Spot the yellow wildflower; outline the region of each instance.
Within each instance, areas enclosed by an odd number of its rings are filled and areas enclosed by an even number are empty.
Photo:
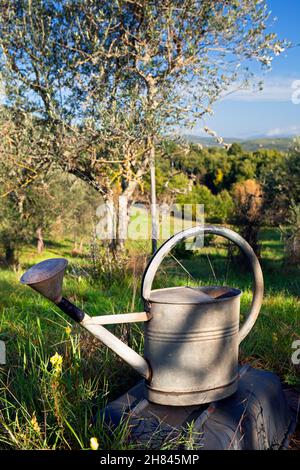
[[[92,450],[98,450],[99,446],[99,445],[98,441],[96,437],[92,437],[90,440],[90,446]]]
[[[65,332],[67,336],[71,336],[70,335],[72,331],[71,327],[69,326],[68,325],[65,329]]]
[[[274,342],[277,342],[278,340],[278,335],[275,333],[273,333],[272,336]]]
[[[40,433],[41,430],[37,420],[35,414],[34,414],[31,420],[31,424],[33,428],[36,433]]]
[[[63,357],[56,352],[50,359],[51,365],[52,363],[53,368],[56,373],[60,373],[62,371],[62,367]]]

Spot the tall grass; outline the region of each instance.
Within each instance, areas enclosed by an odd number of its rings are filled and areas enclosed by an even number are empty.
[[[126,418],[113,432],[104,423],[100,411],[108,402],[123,393],[138,380],[138,376],[113,353],[77,326],[71,323],[54,307],[39,295],[19,284],[18,279],[21,273],[2,269],[0,276],[0,339],[6,341],[7,353],[7,364],[0,367],[0,448],[27,449],[86,449],[90,447],[90,438],[97,437],[100,449],[127,449],[136,446],[129,440],[129,430]],[[263,249],[263,266],[266,284],[266,294],[261,314],[254,328],[241,347],[241,360],[276,372],[288,383],[299,386],[299,367],[291,363],[292,341],[300,337],[299,304],[299,283],[296,272],[283,264],[282,247],[278,234],[273,231],[264,231],[262,235]],[[38,257],[32,248],[27,248],[23,253],[21,260],[23,270],[43,258],[58,256],[66,256],[71,260],[65,282],[65,295],[91,315],[137,311],[143,309],[139,294],[140,260],[126,269],[119,270],[115,278],[110,274],[108,282],[100,275],[100,280],[90,275],[90,262],[86,257],[70,259],[69,243],[64,242],[61,246],[57,245]],[[251,279],[248,272],[237,266],[230,271],[226,267],[226,250],[221,245],[218,250],[212,247],[205,248],[202,253],[183,260],[186,267],[203,283],[216,283],[207,265],[207,253],[217,272],[223,263],[223,273],[219,277],[221,283],[240,287],[243,291],[241,310],[244,317],[251,303]],[[195,283],[180,275],[173,260],[163,266],[156,279],[156,286]],[[141,354],[143,349],[143,335],[139,325],[132,325],[130,331],[122,326],[112,327],[114,332]],[[176,448],[181,442],[181,437],[169,441],[169,446]],[[130,246],[131,254],[141,255],[141,249]],[[193,448],[193,440],[190,436],[188,446]]]

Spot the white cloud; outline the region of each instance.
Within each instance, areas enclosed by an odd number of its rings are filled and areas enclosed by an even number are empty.
[[[229,90],[221,100],[239,101],[262,102],[292,102],[292,96],[295,91],[292,86],[294,82],[294,78],[278,77],[274,77],[272,78],[268,78],[262,79],[263,83],[263,89],[259,91],[258,87],[250,86],[247,88],[238,89],[238,85]],[[256,83],[259,81],[256,77]]]
[[[284,135],[292,136],[296,136],[300,135],[300,125],[291,125],[293,126],[283,127],[279,127],[271,129],[270,129],[266,132],[266,136],[271,137],[276,137]]]

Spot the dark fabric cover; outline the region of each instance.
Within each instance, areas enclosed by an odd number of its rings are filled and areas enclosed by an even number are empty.
[[[279,378],[271,372],[256,369],[244,365],[240,370],[239,386],[237,392],[229,398],[207,405],[183,407],[176,407],[157,405],[149,402],[143,398],[143,382],[140,382],[117,400],[110,403],[104,411],[106,423],[110,426],[118,426],[122,420],[129,420],[131,432],[131,439],[142,448],[160,448],[172,443],[172,448],[185,448],[185,442],[189,441],[194,449],[213,450],[256,450],[281,449],[287,446],[295,424],[293,415],[283,392]]]

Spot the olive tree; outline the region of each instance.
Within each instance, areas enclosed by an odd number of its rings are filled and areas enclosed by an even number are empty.
[[[5,104],[35,118],[36,132],[31,137],[32,153],[39,153],[39,157],[33,159],[30,153],[19,157],[26,161],[29,157],[33,166],[37,165],[41,171],[51,165],[56,165],[86,181],[97,189],[106,201],[112,202],[120,195],[126,196],[130,203],[141,184],[150,164],[154,175],[155,146],[159,145],[162,137],[179,127],[192,125],[212,109],[212,105],[233,82],[247,78],[251,62],[256,61],[268,67],[274,55],[280,53],[283,47],[274,34],[266,32],[269,14],[265,0],[120,0],[79,2],[75,0],[13,0],[0,3],[0,18],[1,71],[5,86]]]

